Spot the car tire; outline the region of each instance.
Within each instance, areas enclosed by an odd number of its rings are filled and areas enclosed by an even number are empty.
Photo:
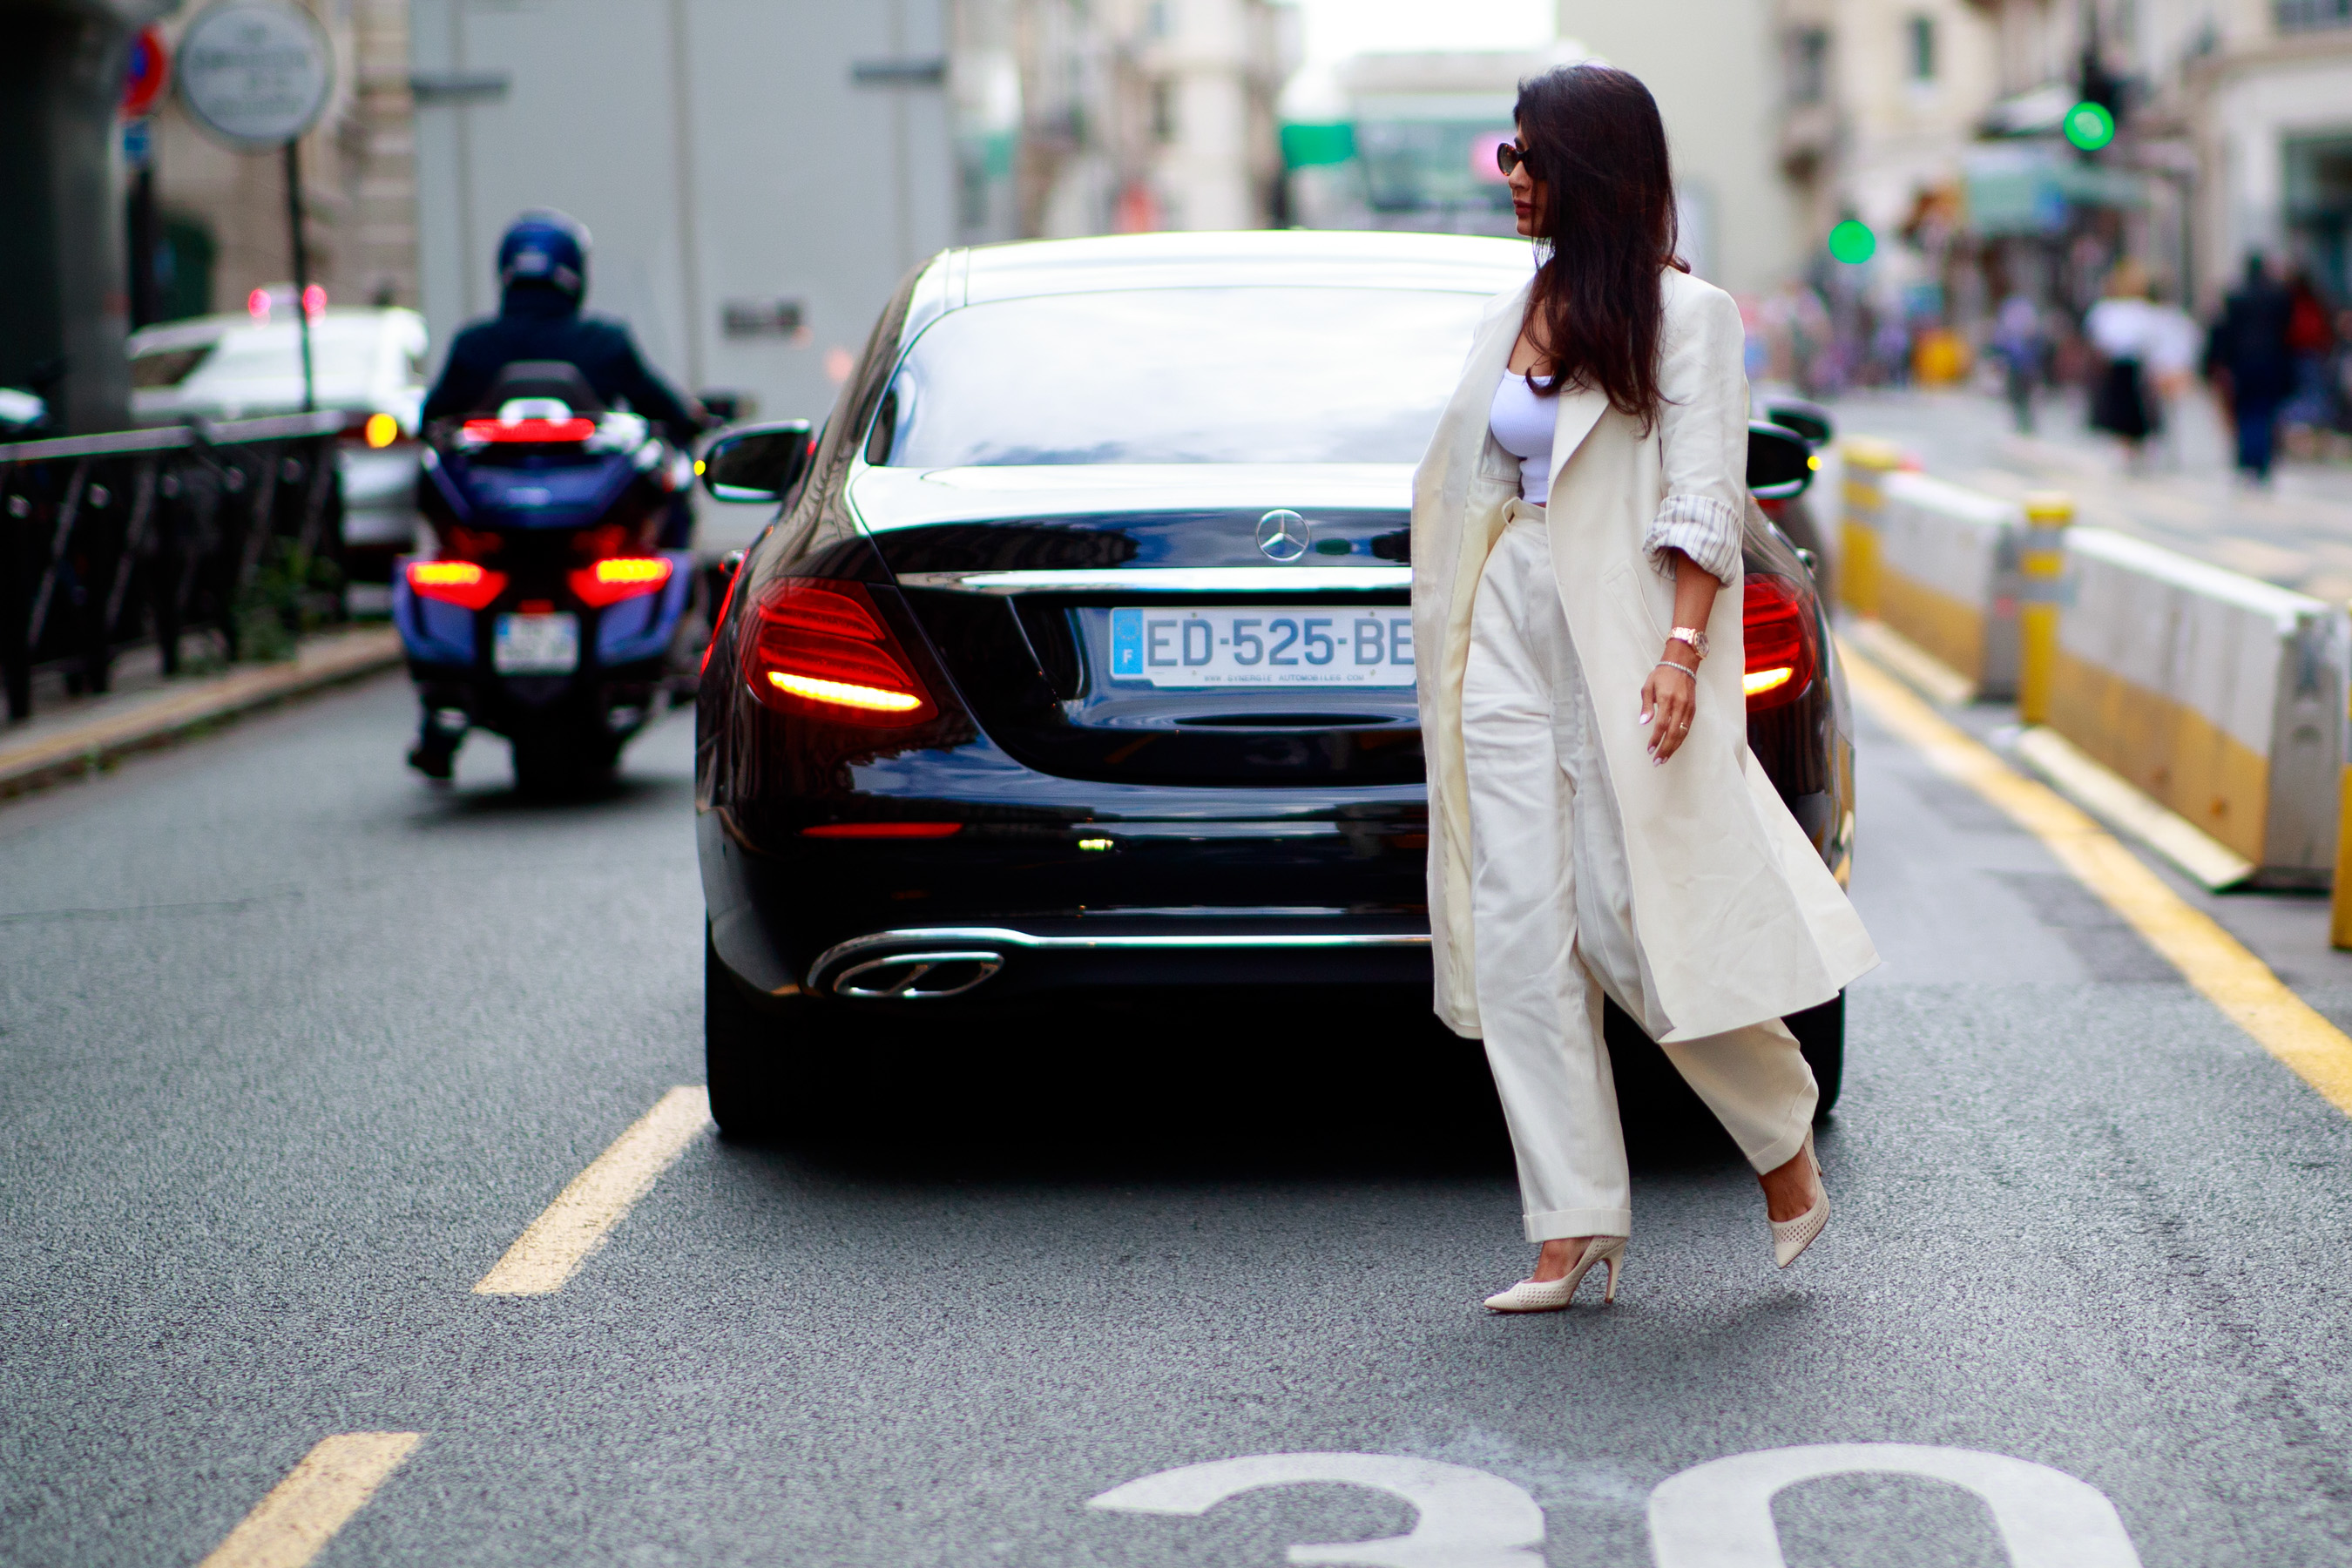
[[[812,1017],[808,1002],[775,1003],[752,997],[719,958],[706,924],[705,1002],[706,1075],[712,1117],[723,1138],[735,1142],[813,1136],[836,1119],[843,1085],[839,1041],[828,1022]]]
[[[1783,1021],[1800,1043],[1802,1054],[1813,1071],[1819,1093],[1814,1118],[1816,1125],[1826,1121],[1840,1095],[1843,1077],[1845,996],[1843,991],[1829,1002],[1789,1016]]]

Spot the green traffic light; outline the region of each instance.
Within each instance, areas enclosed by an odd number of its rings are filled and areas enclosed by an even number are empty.
[[[1867,226],[1856,220],[1849,219],[1835,225],[1828,237],[1828,247],[1833,258],[1842,263],[1857,265],[1869,260],[1874,253],[1876,243],[1874,234]]]
[[[2085,151],[2095,151],[2107,145],[2115,137],[2116,126],[2112,113],[2103,105],[2088,100],[2075,104],[2064,116],[2063,128],[2065,138],[2077,148]]]

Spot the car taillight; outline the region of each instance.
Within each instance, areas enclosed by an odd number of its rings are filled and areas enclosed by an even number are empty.
[[[586,605],[600,608],[631,598],[659,592],[668,582],[674,571],[673,562],[664,556],[613,556],[569,573],[569,584],[573,595]]]
[[[955,836],[961,830],[962,824],[955,822],[919,821],[882,821],[875,822],[826,824],[804,827],[800,830],[800,837],[824,839],[931,839]]]
[[[778,710],[873,727],[906,727],[934,718],[938,710],[862,584],[788,577],[764,588],[751,606],[742,656],[743,677],[762,703]]]
[[[507,575],[469,561],[438,560],[409,563],[405,569],[410,588],[421,597],[476,611],[488,607],[506,589]]]
[[[1798,586],[1785,577],[1767,574],[1748,577],[1744,591],[1745,693],[1748,712],[1770,710],[1795,700],[1810,688],[1816,673],[1817,655],[1808,601]]]

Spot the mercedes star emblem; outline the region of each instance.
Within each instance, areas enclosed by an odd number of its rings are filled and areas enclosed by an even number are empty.
[[[1297,512],[1286,509],[1268,511],[1259,520],[1255,533],[1258,547],[1265,555],[1276,562],[1288,563],[1298,559],[1308,550],[1309,533],[1307,521]]]

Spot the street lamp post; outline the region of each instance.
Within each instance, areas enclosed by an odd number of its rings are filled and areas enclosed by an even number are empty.
[[[299,143],[324,110],[333,84],[332,44],[311,12],[283,0],[221,0],[194,18],[181,42],[176,74],[182,97],[197,122],[238,150],[256,152],[282,147],[305,410],[315,408],[305,214]]]

